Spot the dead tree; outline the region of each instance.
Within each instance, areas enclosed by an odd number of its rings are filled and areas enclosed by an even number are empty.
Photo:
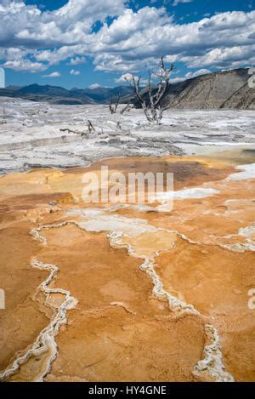
[[[5,108],[3,105],[2,114],[2,120],[0,122],[2,124],[6,124],[7,122],[6,117],[6,113]]]
[[[120,101],[121,97],[119,92],[115,102],[113,98],[110,99],[109,109],[111,114],[116,114],[119,106],[120,105]],[[132,107],[132,105],[128,103],[120,110],[120,114],[123,115],[124,113],[129,111]]]
[[[133,105],[128,103],[128,104],[124,106],[120,112],[121,116],[122,115],[126,112],[129,112],[133,107]]]
[[[118,96],[116,101],[114,103],[113,99],[114,100],[112,97],[110,100],[109,109],[111,114],[113,114],[117,113],[117,111],[120,101],[120,93],[118,93]]]
[[[139,76],[138,78],[131,74],[131,79],[129,79],[131,86],[133,87],[137,102],[143,110],[147,119],[151,123],[155,123],[159,124],[163,116],[163,112],[169,107],[163,105],[162,101],[164,97],[167,92],[170,85],[170,77],[174,67],[171,63],[170,67],[165,66],[164,57],[161,57],[160,66],[159,72],[153,74],[159,79],[158,83],[153,86],[152,83],[151,74],[149,74],[148,83],[146,88],[143,94],[140,86],[140,82],[141,78]]]
[[[90,120],[88,120],[87,123],[88,132],[90,133],[95,132],[95,130],[94,126]]]

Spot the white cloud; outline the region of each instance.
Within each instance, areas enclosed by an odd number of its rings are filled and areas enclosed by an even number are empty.
[[[122,75],[117,79],[116,80],[117,83],[124,83],[129,82],[133,79],[133,75],[130,73],[126,73]]]
[[[176,6],[181,3],[189,3],[193,1],[194,0],[174,0],[173,2],[173,6]]]
[[[80,71],[72,69],[70,72],[71,75],[76,76],[80,75]]]
[[[91,0],[69,0],[67,4],[55,11],[46,11],[42,12],[36,5],[26,5],[23,0],[17,1],[5,1],[0,7],[0,13],[1,21],[0,32],[1,44],[7,43],[11,41],[17,44],[25,43],[33,44],[38,47],[54,47],[61,44],[74,44],[86,38],[86,35],[90,33],[90,29],[93,23],[99,20],[104,20],[108,16],[114,16],[119,15],[124,9],[124,0]]]
[[[91,90],[96,89],[97,89],[101,87],[101,85],[97,83],[93,83],[95,84],[91,84],[89,87],[89,89],[93,89]]]
[[[0,9],[0,63],[9,68],[34,72],[44,71],[50,66],[59,64],[63,60],[74,66],[86,62],[87,57],[93,57],[96,70],[119,72],[123,74],[131,71],[136,73],[146,69],[154,69],[155,64],[161,55],[170,55],[172,62],[182,61],[189,67],[201,69],[203,67],[217,67],[228,68],[252,64],[254,60],[255,11],[245,12],[238,11],[221,13],[192,23],[178,24],[169,16],[164,8],[148,7],[141,8],[136,12],[125,8],[126,0],[69,0],[67,4],[58,10],[54,11],[41,11],[37,6],[26,5],[23,0],[17,1],[1,0]],[[91,29],[94,23],[99,20],[103,23],[97,34]],[[111,23],[106,23],[105,20],[108,15],[116,16]],[[175,3],[186,2],[188,0],[175,0]]]
[[[186,80],[186,78],[184,77],[176,77],[171,79],[171,84],[173,84],[181,82]]]
[[[60,73],[56,71],[57,72],[53,72],[47,75],[44,75],[44,77],[51,78],[57,78],[61,76],[61,74]]]
[[[62,25],[70,26],[70,22],[73,22],[85,20],[86,21],[90,19],[93,21],[101,20],[108,16],[115,16],[120,14],[124,10],[125,6],[125,0],[87,0],[69,0],[68,3],[58,10],[51,14],[55,15]]]
[[[142,86],[147,86],[148,84],[148,78],[142,78],[134,74],[128,73],[126,73],[122,75],[118,78],[116,79],[115,80],[116,83],[124,84],[122,83],[134,85],[132,83],[132,81],[134,78],[137,82],[139,79],[139,85]],[[153,81],[153,76],[152,78],[152,83]]]
[[[116,20],[109,27],[105,26],[97,35],[100,39],[98,46],[95,46],[96,52],[95,63],[98,69],[111,71],[135,71],[146,67],[146,63],[150,64],[152,58],[157,58],[164,54],[170,54],[176,61],[181,60],[192,66],[192,59],[196,59],[197,67],[204,65],[210,65],[210,62],[205,64],[203,59],[213,50],[227,52],[234,47],[238,47],[247,54],[243,60],[244,64],[249,63],[253,55],[252,46],[254,42],[252,35],[255,29],[255,11],[249,13],[241,12],[228,12],[216,15],[210,18],[205,18],[200,21],[188,24],[177,25],[162,10],[150,9],[147,7],[136,13],[130,11],[125,13]],[[229,66],[234,61],[233,56],[229,61]],[[140,20],[144,21],[140,28]],[[122,33],[124,29],[126,33]]]
[[[195,77],[211,73],[211,71],[207,69],[200,69],[194,72],[188,72],[185,76],[186,80],[187,79],[195,78]]]
[[[70,65],[77,65],[86,63],[86,58],[84,57],[75,57],[70,60]]]
[[[252,65],[254,63],[255,53],[255,44],[250,46],[236,46],[228,48],[217,48],[209,51],[203,55],[199,56],[190,57],[190,56],[184,58],[183,60],[189,63],[189,65],[193,67],[206,66],[213,66],[226,67],[229,65],[235,66],[237,62],[241,65],[248,64]]]
[[[184,75],[185,76],[173,78],[171,79],[171,83],[178,83],[184,81],[188,79],[191,79],[200,76],[205,75],[210,73],[212,72],[208,69],[201,69],[193,72],[189,72]]]
[[[10,59],[12,60],[8,60],[2,65],[6,68],[9,68],[18,71],[28,71],[32,73],[40,72],[46,70],[47,68],[46,66],[42,64],[37,62],[33,62],[27,59]]]

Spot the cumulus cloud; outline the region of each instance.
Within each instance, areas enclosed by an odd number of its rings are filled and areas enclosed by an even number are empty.
[[[43,76],[46,78],[57,78],[61,76],[61,74],[60,73],[56,71],[57,72],[53,72],[49,74]]]
[[[7,60],[3,65],[5,68],[9,68],[18,71],[28,71],[32,73],[40,72],[46,70],[47,68],[46,66],[37,62],[30,61],[29,59],[9,59],[11,60]]]
[[[73,44],[85,40],[90,31],[92,24],[99,20],[105,20],[107,16],[118,16],[124,9],[124,0],[103,0],[69,0],[67,4],[55,11],[46,11],[42,12],[36,5],[26,5],[23,0],[4,1],[0,6],[0,15],[1,19],[0,34],[0,45],[7,46],[11,42],[18,45],[24,44],[37,47],[54,47],[61,44]]]
[[[251,63],[254,54],[253,49],[254,40],[251,36],[255,29],[255,11],[247,13],[243,12],[227,12],[216,15],[210,18],[206,18],[194,23],[178,25],[161,9],[143,8],[136,13],[130,10],[124,13],[109,26],[104,26],[97,36],[101,39],[95,48],[99,51],[95,58],[95,63],[98,69],[102,70],[125,71],[142,69],[154,59],[166,54],[171,54],[175,61],[183,61],[189,66],[201,67],[207,65],[214,65],[224,57],[224,62],[228,62],[228,57],[222,56],[229,54],[229,65],[235,62],[235,59],[239,60],[241,53],[245,53],[243,64]]]
[[[97,89],[101,87],[101,85],[97,83],[94,83],[90,85],[89,88],[89,89],[93,89],[91,90],[96,89]]]
[[[148,85],[148,78],[141,78],[141,77],[134,74],[128,73],[122,74],[119,78],[115,79],[115,82],[121,84],[131,84],[133,87],[133,83],[132,82],[134,78],[138,83],[139,80],[139,85],[143,87]],[[153,82],[153,76],[152,78],[152,84]]]
[[[86,62],[87,57],[92,57],[96,70],[118,72],[122,75],[129,72],[139,72],[145,69],[153,69],[159,57],[163,55],[169,55],[168,62],[184,62],[188,67],[200,69],[206,67],[220,67],[227,68],[250,65],[254,64],[254,49],[255,11],[246,12],[238,11],[220,13],[211,17],[202,18],[200,21],[183,24],[176,23],[163,7],[158,8],[153,5],[141,8],[136,11],[129,9],[125,0],[69,0],[66,5],[55,11],[43,11],[34,5],[26,5],[23,0],[2,0],[0,6],[0,63],[7,68],[23,71],[37,72],[46,70],[49,66],[56,65],[63,61],[73,66]],[[92,28],[96,21],[101,21],[101,26],[95,33]],[[175,0],[175,3],[188,2],[188,0]],[[106,18],[113,15],[111,20]]]
[[[189,72],[184,75],[185,76],[180,77],[176,77],[171,79],[171,83],[178,83],[184,81],[188,79],[191,79],[200,76],[205,75],[211,73],[211,71],[207,69],[200,69],[198,70],[193,72]]]
[[[80,71],[72,69],[70,72],[71,75],[76,76],[80,75]]]
[[[185,76],[186,79],[190,79],[195,77],[207,74],[209,74],[211,71],[207,69],[200,69],[194,72],[188,72]]]
[[[189,3],[193,1],[194,0],[174,0],[173,2],[173,6],[176,6],[181,3]]]
[[[255,44],[250,46],[235,46],[228,48],[216,48],[207,52],[203,55],[199,56],[187,56],[182,59],[192,67],[207,66],[211,66],[226,67],[231,66],[233,67],[243,65],[253,65],[255,60]]]
[[[86,63],[86,58],[84,57],[73,57],[75,58],[71,58],[70,63],[70,65],[77,65]]]
[[[116,80],[117,83],[124,83],[132,81],[133,77],[134,76],[130,73],[126,73],[122,75],[117,79]]]

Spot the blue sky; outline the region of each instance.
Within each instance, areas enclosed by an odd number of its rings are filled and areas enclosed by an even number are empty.
[[[69,88],[76,87],[88,87],[92,85],[112,86],[123,84],[125,75],[130,72],[144,76],[144,71],[154,70],[161,55],[168,56],[167,60],[175,63],[174,81],[217,70],[251,66],[255,64],[255,0],[139,0],[126,1],[122,0],[0,0],[0,65],[6,68],[7,85],[25,85],[33,83],[57,85]]]

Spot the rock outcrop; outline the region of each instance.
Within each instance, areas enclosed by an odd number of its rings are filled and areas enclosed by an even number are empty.
[[[178,84],[171,87],[165,98],[165,103],[168,103],[170,107],[181,108],[208,109],[219,109],[223,108],[232,109],[255,109],[255,90],[248,87],[248,80],[249,78],[248,69],[238,69],[236,70],[213,73],[197,77]]]
[[[170,108],[187,109],[238,109],[255,110],[255,89],[249,88],[248,83],[249,78],[248,69],[241,68],[234,70],[221,72],[217,72],[199,76],[180,82],[171,84],[171,85],[163,100],[163,105],[169,106]],[[123,102],[135,102],[134,96],[133,98],[124,97]],[[144,94],[146,97],[146,90]]]

